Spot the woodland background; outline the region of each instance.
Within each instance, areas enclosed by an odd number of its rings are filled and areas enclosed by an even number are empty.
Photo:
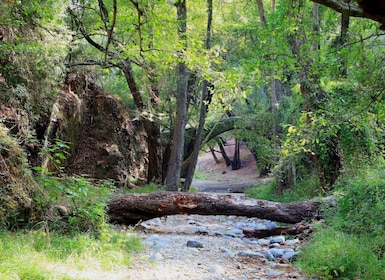
[[[384,171],[385,75],[384,2],[354,1],[264,1],[260,0],[218,1],[134,1],[107,0],[89,1],[0,1],[0,223],[3,228],[13,230],[43,223],[44,227],[64,233],[90,231],[97,235],[107,231],[105,207],[111,193],[149,184],[170,191],[189,191],[200,149],[222,148],[226,135],[235,136],[237,148],[242,141],[256,158],[258,175],[274,178],[265,199],[308,199],[319,196],[333,195],[338,201],[336,208],[325,210],[326,219],[303,255],[303,262],[309,273],[323,277],[357,277],[361,279],[380,279],[384,277],[384,234],[385,198]],[[241,167],[241,160],[237,152],[227,159],[234,170]],[[251,196],[261,196],[258,187]],[[61,219],[63,210],[67,218]]]

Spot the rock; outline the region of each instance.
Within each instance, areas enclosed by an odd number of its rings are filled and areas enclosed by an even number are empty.
[[[238,256],[246,257],[259,258],[264,258],[265,256],[263,254],[255,252],[249,251],[240,251],[242,252],[238,252]]]
[[[281,246],[281,244],[277,243],[272,243],[274,244],[270,244],[269,247],[270,248],[280,248]]]
[[[142,225],[147,226],[158,226],[162,225],[162,222],[160,218],[153,218],[155,219],[151,219],[146,221],[142,223]]]
[[[203,244],[197,241],[193,241],[189,240],[186,245],[188,246],[186,247],[197,248],[204,248]]]
[[[299,254],[298,252],[292,251],[287,251],[289,252],[285,252],[282,257],[284,259],[287,261],[292,261],[296,259]]]
[[[172,245],[172,240],[169,238],[160,237],[160,236],[156,234],[148,237],[144,242],[145,244],[155,250],[159,250],[167,247],[171,245]]]
[[[243,237],[244,235],[242,229],[234,228],[235,229],[231,229],[231,230],[226,232],[224,235],[232,237]]]
[[[209,267],[209,269],[208,269],[210,273],[220,274],[224,274],[225,272],[224,268],[221,266],[216,265]]]
[[[276,270],[270,269],[269,268],[266,272],[267,275],[270,276],[276,276],[281,274],[282,273]]]
[[[290,248],[286,248],[282,249],[285,250],[283,252],[285,253],[290,252],[294,252],[294,249]]]
[[[275,261],[276,260],[273,254],[268,250],[265,252],[265,257],[270,261]]]
[[[220,249],[222,252],[227,253],[225,254],[231,258],[234,258],[235,256],[235,254],[230,250],[226,248],[222,247]]]
[[[270,240],[270,244],[277,243],[284,243],[285,241],[285,237],[283,236],[275,236],[277,237],[272,237]]]
[[[266,246],[271,244],[270,241],[271,240],[266,239],[262,238],[264,239],[258,239],[258,244],[264,246],[265,245]]]
[[[266,223],[265,221],[265,227],[268,229],[273,229],[277,228],[277,224],[271,221],[267,221]]]
[[[285,241],[285,244],[289,246],[292,246],[297,244],[301,242],[300,241],[297,237],[296,239],[290,239]]]
[[[274,256],[274,258],[281,258],[283,256],[284,252],[284,250],[282,249],[272,248],[268,250],[267,250],[270,254]]]
[[[244,243],[249,244],[256,245],[256,246],[260,245],[258,241],[256,240],[251,240],[247,238],[244,238],[243,241]]]
[[[150,256],[149,259],[153,261],[160,261],[164,259],[163,255],[161,253],[157,252],[156,253]]]

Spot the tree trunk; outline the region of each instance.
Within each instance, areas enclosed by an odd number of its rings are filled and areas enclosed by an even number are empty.
[[[116,196],[109,201],[107,210],[109,217],[111,223],[126,224],[135,224],[141,221],[163,216],[179,214],[221,215],[233,215],[251,217],[256,217],[284,223],[297,223],[307,219],[320,218],[319,208],[322,202],[313,200],[301,202],[287,203],[272,202],[247,198],[243,195],[229,194],[195,193],[165,192],[157,192],[159,193],[141,194],[128,194]]]
[[[207,80],[204,80],[202,84],[201,103],[198,129],[197,129],[194,142],[193,150],[190,156],[189,155],[190,160],[187,171],[186,178],[185,182],[184,182],[182,190],[187,192],[190,188],[193,178],[197,162],[202,141],[207,112],[208,112],[209,84]],[[212,0],[207,0],[208,12],[208,17],[206,33],[206,49],[210,49],[211,30],[212,22],[212,17],[213,9]]]
[[[232,167],[232,170],[239,170],[241,167],[240,150],[240,141],[237,139],[235,139],[235,147],[233,159],[231,163]]]
[[[215,151],[213,147],[211,146],[209,146],[210,151],[213,157],[216,164],[219,164],[220,162],[215,153]]]
[[[226,152],[224,148],[222,140],[218,139],[217,142],[218,145],[223,158],[224,158],[226,165],[226,166],[230,166],[232,163],[232,162],[229,157],[228,157]]]
[[[161,150],[160,139],[160,129],[159,124],[150,120],[146,118],[141,118],[141,122],[142,122],[147,135],[146,139],[148,148],[148,160],[149,158],[147,180],[148,182],[161,180],[161,155],[160,148]],[[140,113],[144,112],[145,108],[143,101],[140,94],[140,91],[135,79],[130,60],[126,59],[122,63],[120,67],[124,74],[132,96],[133,96],[134,101],[137,108]]]
[[[165,184],[166,184],[168,191],[177,191],[179,187],[183,157],[184,140],[187,109],[187,83],[188,77],[187,68],[184,62],[180,61],[177,66],[178,78],[176,96],[176,113],[173,132],[170,157]],[[181,0],[176,2],[178,22],[179,26],[178,31],[180,41],[186,46],[187,13],[185,0]]]

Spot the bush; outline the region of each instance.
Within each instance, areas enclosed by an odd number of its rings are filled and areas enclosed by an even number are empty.
[[[112,193],[112,185],[109,181],[94,182],[87,178],[83,177],[51,177],[48,176],[37,179],[48,194],[49,199],[39,201],[41,207],[48,209],[44,223],[48,229],[63,233],[86,232],[90,232],[96,234],[100,234],[107,225],[107,215],[105,210],[108,199]]]
[[[333,229],[322,229],[313,236],[309,244],[305,246],[302,253],[302,257],[297,264],[306,272],[313,277],[317,277],[320,279],[359,279],[366,280],[384,279],[385,275],[385,271],[384,262],[381,263],[370,249],[371,240],[366,238],[360,238],[354,235],[350,235]]]
[[[335,226],[339,226],[343,231],[360,235],[367,235],[372,236],[385,235],[385,175],[384,171],[378,171],[376,172],[371,172],[362,179],[352,180],[346,182],[346,187],[342,190],[344,194],[339,200],[338,205],[336,221],[338,221]]]
[[[305,245],[299,264],[301,268],[311,275],[324,279],[338,278],[343,279],[385,279],[385,245],[383,241],[385,234],[385,172],[380,168],[362,174],[359,178],[351,179],[339,182],[340,188],[338,202],[337,207],[326,219],[325,227],[318,230],[309,243]]]

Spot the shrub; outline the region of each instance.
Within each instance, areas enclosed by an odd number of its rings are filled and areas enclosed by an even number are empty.
[[[112,185],[109,181],[94,182],[87,178],[83,177],[52,177],[46,176],[38,179],[48,194],[49,199],[40,201],[41,207],[48,209],[44,223],[48,229],[58,231],[63,233],[86,232],[86,231],[97,234],[101,233],[107,225],[107,215],[105,210],[108,199],[112,193]]]
[[[307,245],[303,249],[301,258],[297,263],[301,269],[313,277],[317,277],[320,279],[358,279],[367,280],[384,279],[385,274],[383,262],[382,265],[374,253],[370,249],[370,244],[371,240],[364,238],[360,238],[354,235],[350,235],[333,229],[322,229],[315,234]]]

